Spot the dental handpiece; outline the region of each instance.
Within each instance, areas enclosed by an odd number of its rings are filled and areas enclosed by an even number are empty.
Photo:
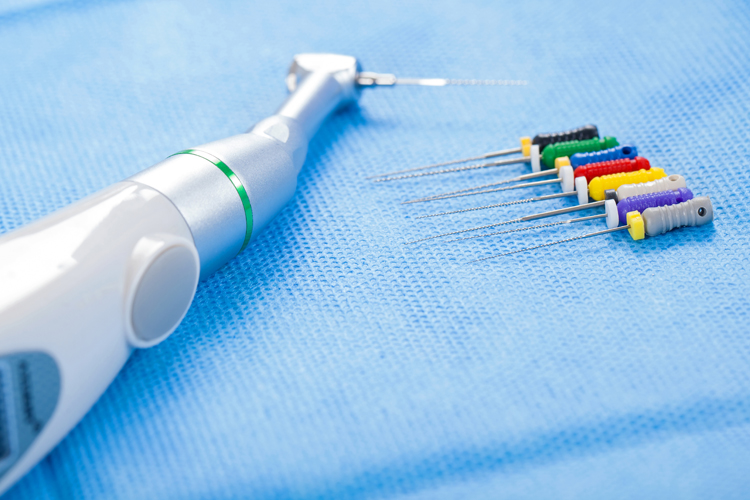
[[[363,87],[401,85],[524,84],[520,82],[398,79],[391,75],[362,73],[355,57],[331,54],[302,54],[295,57],[286,80],[290,95],[275,114],[253,126],[248,132],[178,152],[158,164],[29,225],[0,237],[0,495],[37,463],[77,424],[110,384],[135,349],[157,345],[173,332],[188,310],[200,279],[207,277],[243,250],[293,196],[309,141],[332,110],[358,99]]]
[[[243,250],[293,196],[311,137],[334,109],[358,98],[362,87],[357,82],[359,67],[355,57],[326,54],[305,54],[296,56],[285,81],[291,93],[275,114],[254,125],[248,132],[179,152],[143,171],[25,227],[0,237],[0,420],[0,493],[7,489],[43,457],[74,427],[110,384],[134,349],[157,345],[173,332],[188,310],[200,279],[207,277]]]
[[[295,57],[285,80],[290,94],[278,111],[244,133],[179,152],[147,169],[29,225],[0,237],[0,495],[37,463],[77,424],[110,384],[135,348],[147,348],[164,340],[175,330],[188,310],[200,279],[206,278],[243,250],[293,196],[309,142],[327,116],[336,109],[358,99],[363,87],[406,85],[525,85],[525,81],[493,80],[403,79],[388,74],[362,73],[356,57],[331,54],[302,54]]]

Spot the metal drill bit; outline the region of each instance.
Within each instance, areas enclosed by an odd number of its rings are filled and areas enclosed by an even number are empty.
[[[408,204],[446,199],[454,197],[453,195],[470,192],[490,187],[537,178],[548,176],[558,173],[557,169],[552,169],[534,173],[526,174],[505,180],[487,184],[438,194],[413,200],[404,201],[400,204]],[[485,191],[489,193],[494,191]]]
[[[524,80],[500,80],[478,79],[455,79],[433,78],[399,78],[392,74],[383,74],[371,72],[360,72],[357,76],[356,81],[359,86],[367,87],[378,86],[412,85],[423,86],[446,86],[450,85],[467,86],[524,86],[529,83]],[[494,157],[523,152],[520,147],[486,153],[478,156],[445,162],[367,177],[369,179],[393,175],[460,163],[481,160]]]
[[[509,165],[526,162],[530,162],[530,157],[524,156],[522,157],[509,159],[481,164],[448,169],[404,175],[392,177],[378,178],[374,179],[373,182],[383,182],[435,175],[465,171],[492,167]]]
[[[473,161],[477,161],[500,156],[518,153],[522,153],[522,148],[513,148],[486,153],[478,156],[443,162],[402,170],[385,173],[367,177],[365,179],[373,179],[400,174],[444,166]]]
[[[412,85],[423,86],[446,86],[450,85],[465,86],[524,86],[529,83],[524,80],[506,80],[484,79],[457,79],[435,78],[401,78],[397,77],[393,74],[386,74],[371,72],[359,72],[356,78],[356,83],[360,86],[368,87],[377,86]]]
[[[606,218],[606,214],[600,214],[598,215],[590,216],[550,223],[513,229],[509,230],[483,234],[462,238],[447,241],[446,243],[456,242],[469,240],[486,237],[525,231],[535,229],[551,227],[585,221],[598,219],[602,218]]]
[[[595,125],[588,125],[581,127],[555,133],[537,134],[532,140],[529,136],[521,138],[522,147],[512,148],[496,151],[473,157],[454,160],[403,170],[366,177],[369,179],[399,174],[465,162],[474,161],[510,154],[522,153],[525,140],[528,140],[529,144],[539,146],[540,153],[547,145],[574,140],[584,140],[593,138],[599,136],[598,129]],[[391,76],[391,82],[396,77]]]
[[[577,196],[577,192],[572,191],[570,192],[558,193],[547,195],[534,197],[521,200],[517,200],[478,207],[469,208],[451,211],[419,216],[414,219],[422,219],[446,215],[450,215],[468,212],[515,205],[560,198],[572,196]]]
[[[543,244],[516,250],[500,254],[490,256],[470,261],[467,264],[479,262],[492,259],[523,252],[537,249],[545,247],[578,240],[591,237],[628,229],[630,228],[630,225],[613,228],[565,239]]]
[[[513,223],[529,221],[582,210],[604,206],[605,202],[604,200],[581,205],[554,210],[525,216],[519,218],[497,223],[450,232],[423,238],[404,243],[404,245],[408,245],[430,240],[432,239],[485,229]]]
[[[423,238],[416,240],[410,241],[403,244],[405,245],[409,245],[418,243],[446,236],[465,233],[467,232],[496,227],[502,225],[514,223],[523,221],[523,218],[506,221],[500,223],[496,223],[474,228],[465,229]]]
[[[446,199],[462,197],[503,191],[548,185],[560,183],[561,179],[551,179],[553,180],[539,181],[509,186],[487,190],[475,191],[447,196],[437,199]],[[427,201],[434,201],[432,200],[424,200]]]
[[[508,183],[509,181],[498,181],[500,182],[491,183],[483,185],[442,193],[425,197],[401,202],[401,204],[409,204],[425,202],[439,200],[445,198],[449,198],[451,195],[473,191],[480,189],[491,187]]]
[[[503,191],[515,189],[521,189],[529,187],[533,187],[560,183],[561,179],[552,179],[554,180],[539,181],[511,186],[485,190],[454,194],[440,198],[420,200],[421,201],[428,201],[441,200],[462,197]]]

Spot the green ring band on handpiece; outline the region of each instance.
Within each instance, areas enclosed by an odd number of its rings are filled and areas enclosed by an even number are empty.
[[[193,149],[188,149],[176,153],[170,156],[175,156],[181,154],[188,154],[200,157],[210,162],[220,169],[224,173],[234,186],[241,200],[244,209],[246,220],[246,231],[244,241],[239,252],[242,252],[247,246],[251,238],[253,227],[253,213],[248,194],[240,179],[223,161],[207,152]]]

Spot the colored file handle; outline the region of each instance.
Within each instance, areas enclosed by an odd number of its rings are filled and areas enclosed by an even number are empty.
[[[531,142],[532,145],[538,145],[541,153],[549,145],[564,142],[594,139],[599,137],[599,133],[597,127],[594,125],[585,125],[585,126],[561,132],[553,133],[539,134],[534,137]]]
[[[636,211],[643,213],[646,209],[651,208],[674,205],[688,201],[693,199],[693,194],[688,188],[681,188],[675,191],[671,190],[634,196],[621,201],[617,205],[618,217],[620,226],[627,224],[627,215],[629,212]]]
[[[638,156],[637,148],[633,145],[629,144],[627,145],[616,145],[610,148],[586,153],[577,153],[572,155],[571,160],[571,165],[575,168],[592,163],[622,159],[632,159]]]
[[[547,168],[554,168],[554,160],[559,157],[567,156],[570,157],[577,153],[584,153],[604,150],[620,145],[614,137],[605,137],[600,139],[598,138],[579,141],[571,141],[547,145],[542,153],[542,161]]]
[[[635,240],[643,239],[645,235],[652,236],[659,235],[680,227],[705,225],[713,221],[713,209],[710,198],[703,196],[676,205],[648,208],[642,214],[636,211],[631,212],[627,214],[627,221],[631,237]]]
[[[581,166],[575,169],[575,177],[586,177],[588,183],[595,178],[606,175],[643,170],[648,170],[651,168],[648,159],[641,157],[637,157],[633,159],[622,159],[598,162]]]
[[[597,177],[590,182],[588,188],[588,193],[591,198],[597,201],[605,200],[605,191],[612,189],[617,190],[621,185],[630,184],[643,183],[666,177],[664,170],[660,168],[652,168],[649,170],[641,170],[634,172],[621,173]]]
[[[630,197],[635,196],[664,191],[672,190],[672,191],[687,187],[684,177],[673,173],[672,175],[648,182],[636,184],[628,184],[620,186],[616,191],[618,201],[624,200]]]

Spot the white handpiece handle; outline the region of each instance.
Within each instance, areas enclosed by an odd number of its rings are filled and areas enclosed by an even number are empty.
[[[48,452],[82,417],[115,377],[134,347],[148,347],[166,337],[180,322],[190,304],[198,282],[199,260],[189,228],[176,208],[164,195],[149,187],[128,181],[119,183],[43,219],[0,238],[0,378],[4,425],[0,426],[0,475],[0,489],[5,489]],[[157,302],[154,297],[166,298]]]
[[[248,132],[179,153],[148,169],[26,227],[0,237],[0,457],[0,495],[52,449],[85,414],[118,373],[134,347],[148,347],[166,338],[178,325],[190,305],[200,276],[206,277],[240,252],[293,195],[310,139],[330,111],[360,95],[356,82],[359,65],[354,57],[325,54],[308,54],[295,57],[286,82],[292,94],[274,115],[258,123]]]

